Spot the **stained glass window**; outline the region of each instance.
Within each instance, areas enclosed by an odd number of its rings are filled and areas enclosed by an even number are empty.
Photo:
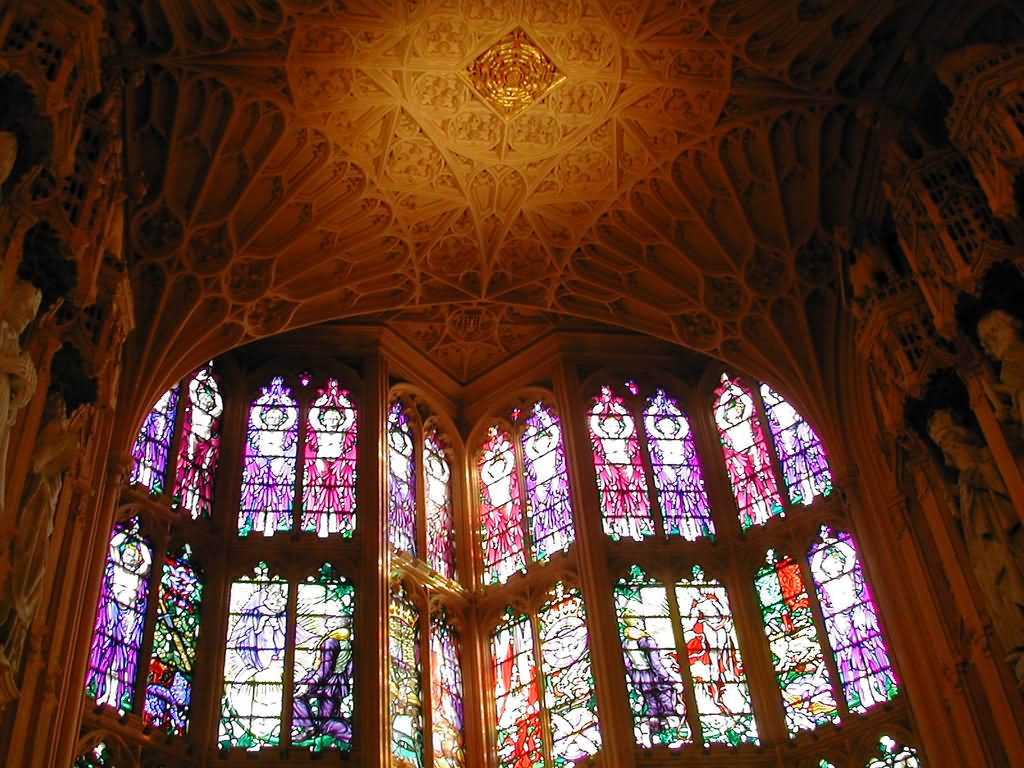
[[[76,758],[73,764],[73,768],[114,768],[113,757],[112,752],[105,742],[100,741],[93,747]]]
[[[152,654],[150,658],[143,717],[147,724],[174,734],[184,734],[188,728],[192,695],[193,668],[195,660],[200,624],[200,612],[203,594],[203,579],[191,561],[191,549],[186,545],[180,552],[167,556],[163,564],[159,590]]]
[[[224,402],[211,364],[194,373],[186,385],[187,400],[184,404],[180,443],[178,451],[175,486],[173,494],[173,505],[188,511],[193,519],[208,518],[211,513],[214,484],[218,465]]]
[[[115,525],[109,544],[93,637],[85,690],[100,705],[108,705],[122,712],[132,711],[134,707],[134,691],[148,600],[150,575],[153,557],[152,546],[141,534],[139,518]]]
[[[163,394],[146,417],[133,445],[131,452],[133,464],[129,482],[133,485],[140,485],[148,488],[152,496],[160,495],[164,490],[178,401],[178,387],[174,386]]]
[[[726,589],[717,581],[707,578],[699,566],[692,568],[692,578],[676,583],[676,592],[691,675],[704,744],[722,743],[734,746],[744,742],[758,743],[758,735],[747,681]]]
[[[763,524],[774,516],[782,516],[783,509],[771,463],[769,449],[752,394],[739,379],[723,374],[720,387],[715,392],[714,416],[718,428],[727,471],[740,516],[741,527],[745,530],[753,526]]]
[[[486,584],[505,583],[510,576],[526,567],[520,487],[513,444],[509,433],[492,426],[479,458],[478,467],[480,482],[480,491],[484,578]]]
[[[598,724],[595,686],[591,666],[585,611],[581,592],[576,587],[568,587],[559,582],[549,591],[547,600],[539,611],[539,635],[544,682],[544,698],[550,726],[552,758],[555,765],[568,765],[600,751],[601,740]]]
[[[915,750],[899,743],[888,736],[882,736],[879,741],[877,755],[866,764],[865,768],[920,768],[923,764],[919,759]]]
[[[276,531],[291,530],[295,483],[296,461],[295,454],[298,435],[299,409],[290,389],[286,386],[283,377],[275,377],[250,407],[245,451],[238,530],[242,537],[255,532],[270,536]]]
[[[793,734],[839,720],[838,711],[799,564],[788,556],[778,556],[770,549],[766,560],[767,564],[758,571],[755,582],[778,684],[781,691],[788,729]]]
[[[544,768],[545,764],[542,738],[539,682],[531,620],[509,609],[492,636],[491,646],[495,691],[498,758],[501,768]]]
[[[605,386],[594,400],[588,419],[605,532],[615,538],[631,538],[637,540],[655,534],[648,496],[646,474],[643,466],[635,419],[621,397]]]
[[[432,735],[434,759],[434,768],[462,768],[465,764],[463,683],[461,667],[461,648],[459,639],[444,613],[433,616],[431,622],[430,645],[431,664]]]
[[[415,442],[409,417],[403,404],[396,400],[389,408],[387,424],[389,488],[389,537],[392,548],[416,556],[417,523]]]
[[[878,618],[851,535],[845,532],[833,533],[827,526],[822,528],[819,540],[812,545],[809,555],[810,568],[815,582],[829,640],[832,647],[845,695],[851,712],[863,712],[873,705],[893,699],[900,692],[879,623]]]
[[[287,634],[288,584],[280,578],[270,576],[268,564],[260,562],[253,575],[244,577],[231,585],[224,671],[224,694],[222,702],[219,740],[222,748],[240,747],[253,750],[280,744]]]
[[[832,490],[832,477],[824,447],[816,432],[788,401],[766,384],[761,384],[760,390],[777,452],[781,462],[791,504],[810,504],[815,497],[829,495]]]
[[[574,539],[574,534],[568,477],[560,423],[553,410],[541,402],[536,402],[526,419],[526,428],[522,438],[528,519],[532,542],[533,559],[542,563],[554,552],[567,549]]]
[[[820,760],[817,768],[838,768],[834,764],[827,760]]]
[[[683,680],[666,589],[659,581],[649,578],[638,566],[632,566],[628,578],[619,579],[614,590],[614,599],[625,663],[628,696],[633,716],[634,732],[637,743],[644,747],[663,745],[674,748],[691,741],[690,729],[687,722]]]
[[[315,752],[331,747],[347,750],[351,747],[354,709],[353,686],[353,654],[355,598],[354,587],[346,578],[337,575],[331,565],[325,563],[316,576],[312,576],[297,585],[297,610],[296,614],[291,737],[293,746],[308,748]]]
[[[672,398],[660,389],[647,401],[643,416],[653,473],[666,533],[680,536],[691,541],[715,534],[701,466],[697,454],[694,437],[688,421]]]
[[[448,578],[454,579],[456,574],[455,529],[452,506],[451,489],[451,466],[445,453],[440,437],[436,431],[430,431],[424,440],[425,488],[425,511],[427,534],[427,544],[429,564],[435,571]]]
[[[309,412],[305,441],[304,464],[304,483],[301,530],[314,532],[322,538],[339,531],[345,538],[353,536],[356,524],[357,415],[349,391],[341,389],[336,379],[329,379],[326,390],[321,390]]]
[[[403,586],[399,587],[391,596],[389,615],[390,683],[391,744],[392,755],[397,765],[419,768],[423,765],[423,725],[420,671],[419,616],[417,608],[408,597]]]

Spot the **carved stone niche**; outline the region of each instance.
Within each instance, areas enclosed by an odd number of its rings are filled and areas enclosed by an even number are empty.
[[[1013,46],[980,45],[968,47],[946,58],[938,68],[938,75],[955,96],[947,121],[950,139],[968,160],[993,212],[1005,220],[1022,215],[1024,176],[1024,44]]]
[[[954,148],[935,148],[917,131],[909,128],[896,140],[889,143],[884,150],[884,188],[892,209],[899,241],[933,316],[936,329],[949,340],[956,337],[955,305],[959,292],[974,293],[980,280],[994,262],[1007,259],[1012,249],[1011,238],[1005,227],[994,215],[965,158]]]

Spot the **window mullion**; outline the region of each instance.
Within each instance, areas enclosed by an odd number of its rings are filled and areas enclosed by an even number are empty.
[[[547,681],[544,668],[543,653],[540,637],[539,624],[539,617],[535,611],[531,611],[528,617],[531,628],[534,649],[534,657],[537,679],[539,706],[540,724],[545,764],[546,768],[554,768],[554,756],[550,717],[547,706]]]
[[[291,744],[291,735],[293,715],[292,707],[294,691],[295,644],[297,620],[297,583],[290,579],[288,587],[284,671],[282,698],[281,731],[279,737],[279,746],[285,747]]]
[[[806,558],[802,552],[796,559],[800,567],[801,576],[804,583],[820,644],[823,658],[829,673],[829,679],[833,689],[840,718],[844,721],[849,715],[849,709],[831,644],[817,592],[816,584]]]
[[[648,497],[656,531],[660,532],[663,537],[667,538],[668,534],[664,522],[664,515],[661,506],[661,497],[658,491],[654,473],[654,468],[650,452],[650,448],[644,420],[643,408],[644,400],[640,398],[632,398],[630,403],[641,455],[641,461],[645,474]]]
[[[684,684],[684,694],[687,710],[687,720],[690,725],[693,736],[692,741],[696,744],[703,744],[703,736],[695,690],[689,663],[688,648],[682,626],[682,619],[676,596],[676,582],[673,580],[664,582],[668,599],[667,602],[676,645],[679,652],[677,657]]]

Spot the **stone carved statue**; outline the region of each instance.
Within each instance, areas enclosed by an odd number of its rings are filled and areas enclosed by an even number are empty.
[[[932,440],[942,451],[948,465],[959,471],[959,517],[972,567],[997,635],[1008,652],[1007,660],[1020,682],[1024,683],[1024,556],[1024,528],[989,450],[971,430],[956,423],[952,411],[943,408],[932,415],[928,423],[928,431]]]
[[[58,394],[51,394],[47,406],[45,422],[36,440],[31,473],[23,498],[13,539],[10,573],[0,595],[0,671],[5,666],[16,669],[20,660],[25,640],[36,614],[47,570],[47,559],[56,506],[62,489],[66,470],[73,464],[80,450],[78,426],[69,426],[63,401]]]
[[[979,322],[977,327],[980,341],[987,354],[1001,364],[1000,380],[994,391],[989,393],[997,416],[1002,420],[1015,421],[1024,434],[1024,333],[1024,326],[1019,319],[1002,310],[995,310],[985,315]]]
[[[28,403],[36,390],[36,371],[32,360],[21,344],[21,336],[38,311],[41,297],[41,292],[29,283],[18,280],[6,298],[0,319],[0,522],[5,519],[7,456],[10,433],[19,411]]]

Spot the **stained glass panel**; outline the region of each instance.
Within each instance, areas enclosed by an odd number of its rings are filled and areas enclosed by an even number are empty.
[[[169,454],[172,440],[178,400],[178,386],[176,385],[163,394],[146,417],[133,445],[131,452],[133,463],[129,484],[145,486],[154,497],[163,493],[165,485]]]
[[[753,395],[738,378],[732,379],[723,373],[720,386],[716,391],[714,415],[718,428],[727,471],[740,516],[741,527],[745,530],[753,526],[763,524],[774,516],[781,516],[784,512],[778,491],[764,432],[756,411]]]
[[[696,566],[692,570],[692,578],[676,583],[676,593],[704,744],[721,743],[733,746],[743,743],[759,743],[751,698],[726,589],[716,580],[706,578],[701,568]]]
[[[392,756],[397,766],[419,768],[423,765],[423,725],[420,671],[419,614],[416,607],[407,596],[403,586],[392,593],[389,612],[391,747]]]
[[[436,571],[447,578],[454,579],[456,574],[455,529],[452,507],[451,490],[451,467],[446,455],[439,435],[435,432],[430,432],[425,439],[424,446],[425,480],[425,497],[428,557],[430,566]]]
[[[511,575],[526,567],[520,489],[514,449],[509,434],[493,426],[483,447],[478,464],[480,484],[481,518],[484,577],[485,584],[505,583]]]
[[[533,558],[540,563],[546,560],[555,552],[567,549],[574,540],[574,534],[568,477],[560,423],[553,410],[541,402],[536,402],[529,413],[522,441],[528,519],[531,533]]]
[[[879,623],[878,618],[851,535],[844,532],[834,533],[827,527],[823,527],[818,541],[812,546],[809,554],[810,568],[815,582],[827,632],[849,707],[851,712],[863,712],[873,705],[893,699],[900,692]]]
[[[635,419],[623,400],[605,385],[591,407],[588,420],[605,532],[614,538],[630,538],[638,540],[654,534],[654,525],[648,497],[646,475],[643,467]]]
[[[649,578],[638,566],[632,566],[628,578],[619,579],[614,589],[614,599],[626,670],[627,689],[633,717],[636,742],[643,747],[662,745],[675,748],[691,741],[691,733],[687,722],[683,681],[666,589],[659,581]]]
[[[567,587],[559,582],[549,591],[547,600],[539,612],[539,634],[544,681],[545,703],[551,730],[552,756],[555,767],[569,765],[600,750],[601,738],[598,726],[595,685],[592,672],[583,600],[580,591],[574,587]]]
[[[769,549],[766,565],[757,572],[755,582],[778,683],[782,696],[788,729],[792,735],[802,730],[811,730],[822,724],[839,722],[838,710],[820,645],[808,597],[798,563],[788,556],[777,556]]]
[[[790,403],[766,384],[761,384],[760,391],[777,451],[781,462],[791,504],[809,504],[817,496],[828,496],[832,491],[832,477],[825,450],[818,435]]]
[[[690,542],[715,533],[701,467],[696,450],[695,440],[688,421],[672,398],[660,389],[647,402],[644,412],[644,423],[654,478],[667,535],[679,535]]]
[[[186,545],[180,552],[166,557],[163,566],[160,584],[152,653],[150,660],[144,708],[144,720],[146,724],[176,735],[185,733],[188,729],[191,703],[193,672],[200,626],[200,612],[204,588],[201,577],[191,562],[191,549]]]
[[[253,576],[244,577],[231,585],[224,669],[224,696],[222,702],[219,741],[222,748],[239,747],[254,750],[279,744],[282,712],[287,631],[288,584],[277,577],[271,577],[266,563],[259,563]]]
[[[86,693],[95,698],[97,705],[109,705],[121,712],[133,711],[134,705],[134,689],[148,601],[150,575],[153,556],[151,544],[141,535],[139,518],[134,518],[114,526],[109,544],[93,637],[86,683]]]
[[[355,594],[353,585],[343,577],[336,575],[331,565],[325,563],[316,576],[311,576],[297,586],[297,614],[295,628],[294,683],[291,734],[292,744],[316,752],[332,747],[347,751],[352,744],[354,703],[353,694],[353,658]]]
[[[339,531],[346,539],[354,534],[356,521],[357,414],[348,390],[341,389],[337,380],[329,379],[326,390],[322,390],[309,411],[304,454],[304,482],[301,530],[314,532],[322,538]]]
[[[390,405],[387,423],[389,487],[389,538],[392,548],[416,556],[417,522],[415,443],[411,423],[405,408],[399,400]]]
[[[527,617],[509,610],[492,636],[491,645],[495,691],[498,758],[501,768],[545,768],[542,742],[539,681],[531,623]]]
[[[188,511],[193,519],[208,518],[211,512],[214,484],[218,466],[222,417],[224,406],[218,383],[211,364],[195,373],[187,383],[187,400],[184,405],[181,437],[177,460],[175,488],[173,494],[173,504]]]
[[[430,648],[431,660],[432,737],[434,756],[434,768],[462,768],[465,764],[463,682],[461,667],[461,653],[459,639],[444,613],[434,616],[431,622]]]
[[[73,764],[73,768],[114,768],[113,757],[112,752],[105,742],[100,741],[93,747],[76,758]]]
[[[243,537],[255,532],[270,536],[276,531],[291,531],[295,481],[299,410],[290,388],[286,386],[283,377],[275,377],[250,407],[242,482],[238,531]]]
[[[919,759],[915,750],[897,742],[889,736],[881,736],[878,746],[878,756],[872,759],[866,764],[865,768],[920,768],[923,764]]]

